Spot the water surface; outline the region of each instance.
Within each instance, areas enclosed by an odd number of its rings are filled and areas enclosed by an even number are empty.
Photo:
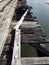
[[[49,38],[49,5],[47,4],[46,4],[49,0],[27,0],[27,4],[33,7],[33,9],[31,11],[33,12],[33,16],[36,16],[39,24],[41,24],[41,26],[45,31],[46,36],[47,34],[47,38]],[[24,45],[24,47],[22,44],[22,56],[27,56],[25,57],[32,56],[36,56],[34,57],[38,56],[35,48],[32,47],[28,45]],[[49,44],[46,44],[46,46],[49,50]]]
[[[33,16],[36,16],[37,17],[38,23],[40,23],[43,29],[44,29],[48,39],[49,37],[49,5],[45,3],[49,2],[49,0],[27,0],[27,3],[31,6],[33,7],[32,12],[33,12]]]

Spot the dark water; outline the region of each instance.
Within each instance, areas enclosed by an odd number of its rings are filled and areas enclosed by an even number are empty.
[[[33,16],[36,16],[39,24],[41,24],[41,27],[44,29],[46,36],[47,34],[47,38],[49,38],[49,5],[45,3],[47,3],[47,1],[49,1],[49,0],[31,0],[27,0],[27,4],[33,7],[33,9],[31,11],[33,12]],[[28,57],[26,56],[35,56],[36,57],[37,56],[37,52],[35,50],[37,49],[30,47],[32,46],[26,45],[23,46],[22,44],[22,56],[26,57],[24,56]],[[46,44],[46,46],[49,50],[49,44]]]

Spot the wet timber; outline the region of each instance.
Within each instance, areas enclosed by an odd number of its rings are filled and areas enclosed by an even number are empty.
[[[0,58],[1,56],[0,61],[0,65],[1,65],[2,62],[2,65],[11,65],[11,63],[12,59],[13,61],[12,56],[14,50],[13,47],[14,49],[14,45],[15,33],[14,26],[17,25],[17,24],[19,20],[22,16],[26,10],[26,9],[30,8],[28,9],[32,9],[32,7],[27,5],[26,0],[21,0],[23,1],[19,0],[1,0],[0,3]],[[32,16],[29,14],[33,14],[33,13],[29,11],[25,18],[23,22],[19,28],[21,32],[20,31],[21,35],[21,43],[24,44],[22,43],[26,44],[30,44],[32,46],[31,44],[34,44],[32,45],[38,49],[39,48],[39,49],[44,48],[41,50],[44,51],[43,49],[45,49],[45,47],[42,47],[41,42],[42,44],[48,42],[49,44],[49,39],[47,42],[46,37],[44,30],[41,28],[41,25],[39,25],[36,19],[37,18]],[[49,57],[27,57],[25,58],[20,58],[21,64],[22,65],[27,65],[42,64],[49,64]],[[40,44],[41,48],[38,47],[38,45],[36,46],[37,45],[35,44]],[[46,51],[48,54],[47,55],[49,56],[49,50],[47,51],[46,49]],[[20,10],[23,9],[23,11]],[[15,13],[16,11],[16,15]],[[18,16],[17,14],[18,12]],[[21,12],[21,16],[20,14]],[[19,18],[16,18],[17,17]]]

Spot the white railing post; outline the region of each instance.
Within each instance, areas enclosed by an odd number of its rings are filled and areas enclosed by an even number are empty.
[[[15,30],[15,34],[14,47],[13,51],[12,64],[10,65],[21,65],[21,39],[20,41],[21,37],[20,39],[21,35],[20,37],[21,33],[20,35],[20,29],[19,28],[23,21],[25,17],[29,10],[27,8],[27,10],[21,18],[19,22],[18,22],[14,28]]]

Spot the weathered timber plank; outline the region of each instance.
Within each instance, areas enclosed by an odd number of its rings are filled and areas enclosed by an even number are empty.
[[[11,8],[15,8],[17,6],[13,6],[15,2],[13,1],[15,0],[12,0],[11,3],[8,4],[5,8],[3,12],[0,12],[0,22],[3,22],[5,20],[9,13],[11,9]],[[16,0],[16,1],[17,1],[18,0]],[[16,5],[17,5],[17,4],[16,3]]]
[[[49,64],[49,57],[28,57],[26,58],[21,58],[21,65],[31,65],[38,64],[36,65],[41,64]]]
[[[35,22],[34,21],[29,23],[28,21],[24,21],[20,27],[21,30],[21,41],[22,43],[39,43],[45,41],[46,36],[42,29],[41,29],[41,27],[39,28],[39,27],[32,27],[32,25],[34,25]],[[12,23],[10,28],[12,28],[14,24],[14,26],[17,24],[17,21],[14,21],[14,23]],[[30,24],[27,28],[26,26],[29,24]],[[27,24],[26,24],[27,23]],[[30,24],[31,23],[31,24]],[[25,24],[26,24],[26,25]],[[37,25],[37,24],[36,25]],[[29,27],[30,26],[30,27]]]
[[[14,12],[17,5],[18,0],[14,0],[16,1],[12,0],[11,4],[9,4],[11,5],[7,7],[5,11],[7,10],[9,13],[7,14],[9,15],[5,14],[6,17],[5,20],[1,21],[3,22],[5,22],[1,24],[3,25],[0,27],[0,57],[2,52],[2,51],[7,37],[9,29],[10,23],[11,23]],[[9,8],[9,12],[7,9]],[[5,13],[1,14],[4,16],[3,14]],[[6,13],[7,13],[7,12],[6,11]],[[2,30],[2,31],[1,32],[1,30]]]
[[[38,23],[37,25],[37,22],[32,21],[34,22],[29,21],[31,22],[25,21],[24,21],[20,27],[21,31],[21,42],[24,43],[40,43],[45,41],[46,40],[46,36],[41,27]]]
[[[26,11],[18,22],[14,28],[15,30],[15,34],[14,47],[12,60],[12,65],[21,65],[20,60],[21,56],[19,55],[21,55],[20,50],[20,41],[21,43],[20,38],[20,32],[19,28],[23,21],[29,10],[27,9]]]
[[[21,34],[21,42],[24,43],[39,43],[45,41],[45,38],[43,36],[42,38],[39,36],[35,34]]]
[[[0,5],[0,11],[1,11],[5,8],[7,4],[11,2],[13,0],[5,0],[1,2]]]
[[[24,21],[21,26],[21,28],[34,28],[41,25],[37,24],[37,22],[30,22],[32,21],[29,22],[25,21],[27,22]]]
[[[21,65],[20,62],[21,55],[20,57],[21,53],[20,52],[20,30],[18,29],[19,30],[15,30],[15,34],[14,47],[13,54],[12,61],[11,65]]]

